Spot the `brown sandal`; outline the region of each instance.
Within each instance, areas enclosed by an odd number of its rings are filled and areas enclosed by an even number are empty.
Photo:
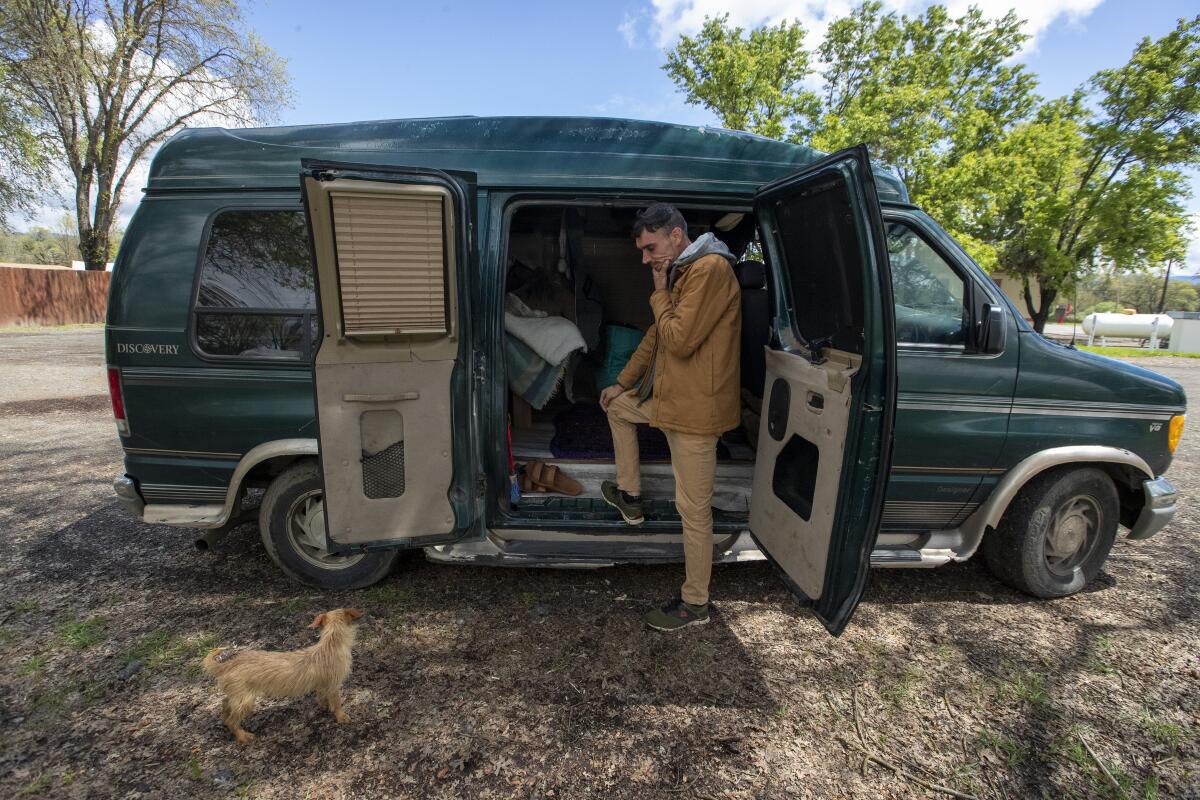
[[[582,491],[582,485],[576,480],[568,476],[555,465],[545,463],[536,459],[528,462],[525,466],[525,470],[521,478],[521,490],[528,492],[550,492],[559,493],[571,496],[578,496]]]

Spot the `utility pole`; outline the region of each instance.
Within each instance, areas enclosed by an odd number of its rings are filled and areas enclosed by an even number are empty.
[[[1173,263],[1173,259],[1168,260],[1161,294],[1157,309],[1157,313],[1163,313],[1168,286],[1169,284],[1171,268]]]

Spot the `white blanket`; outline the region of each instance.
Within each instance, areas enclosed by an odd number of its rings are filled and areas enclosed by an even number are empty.
[[[506,298],[505,329],[507,333],[519,339],[549,364],[556,366],[563,363],[575,350],[587,350],[586,344],[577,327],[571,321],[559,316],[549,316],[546,312],[530,309],[514,295],[509,294]]]

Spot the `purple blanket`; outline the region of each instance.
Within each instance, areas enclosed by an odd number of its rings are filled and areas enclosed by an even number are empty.
[[[555,416],[555,432],[550,444],[550,450],[557,459],[612,459],[614,455],[611,431],[605,414],[597,403],[579,403]],[[637,428],[640,457],[642,461],[670,461],[670,451],[666,438],[662,431],[641,423]],[[717,458],[723,460],[731,458],[728,448],[718,440],[717,447]]]

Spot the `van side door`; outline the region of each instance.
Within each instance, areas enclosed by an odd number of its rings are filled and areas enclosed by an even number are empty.
[[[453,175],[435,170],[346,164],[304,160],[300,179],[315,266],[321,332],[313,361],[321,471],[324,483],[325,532],[332,550],[373,546],[420,546],[457,539],[473,522],[471,477],[477,473],[472,442],[471,386],[465,365],[470,362],[469,277],[475,260],[472,228],[474,175]]]
[[[750,515],[751,533],[793,591],[810,604],[818,618],[835,636],[845,627],[863,592],[882,507],[889,468],[895,400],[895,344],[891,285],[881,215],[866,148],[861,146],[836,153],[807,169],[762,188],[756,195],[755,211],[772,283],[774,304],[771,340],[766,352],[763,423],[760,427]]]

